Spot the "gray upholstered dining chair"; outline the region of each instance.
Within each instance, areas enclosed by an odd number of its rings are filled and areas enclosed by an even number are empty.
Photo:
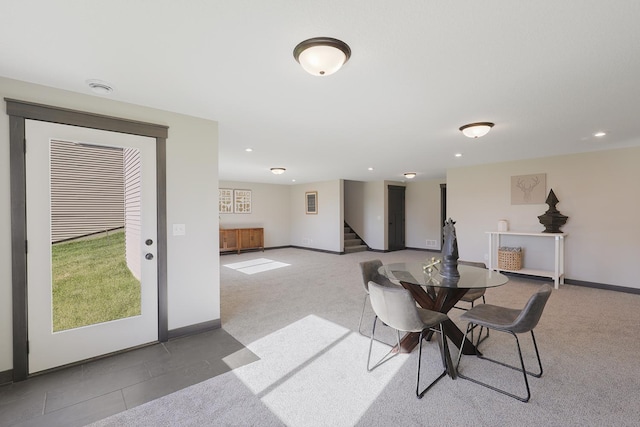
[[[361,329],[365,310],[369,293],[368,283],[372,281],[384,286],[395,287],[400,287],[393,283],[387,278],[378,273],[378,269],[383,265],[380,259],[372,259],[374,260],[364,261],[359,263],[362,275],[362,282],[364,287],[365,293],[362,310],[358,327],[358,331],[362,336],[371,337],[363,333]]]
[[[446,362],[450,359],[447,338],[443,330],[443,322],[449,319],[446,314],[417,307],[414,299],[408,290],[400,287],[386,287],[371,281],[368,285],[371,303],[376,316],[374,320],[367,362],[367,368],[369,372],[399,354],[400,342],[400,332],[420,332],[416,391],[416,396],[420,398],[451,369],[456,369]],[[422,343],[429,332],[436,332],[440,334],[439,346],[444,370],[438,377],[422,390],[420,390],[420,377],[422,353]],[[396,330],[397,348],[393,348],[371,367],[371,356],[377,320]]]
[[[479,289],[471,289],[466,292],[460,299],[461,302],[469,303],[471,308],[473,308],[475,304],[475,301],[481,298],[483,303],[486,303],[485,294],[487,288],[481,288]],[[482,262],[462,261],[458,259],[458,264],[463,265],[467,265],[480,268],[486,269],[486,264]],[[486,329],[486,335],[478,340],[478,344],[483,341],[489,336],[489,329]],[[469,308],[458,305],[455,305],[454,308],[467,311]],[[471,340],[474,340],[474,327],[471,331]],[[479,332],[481,338],[483,329],[481,326]]]
[[[474,306],[474,302],[480,298],[482,298],[484,304],[485,302],[486,304],[485,295],[486,288],[479,289],[471,289],[464,294],[460,301],[466,302],[471,304],[471,308],[475,307]],[[459,259],[458,264],[463,265],[467,265],[481,268],[486,269],[486,264],[481,262],[461,261]],[[463,310],[468,310],[467,308],[458,306],[453,307]]]
[[[552,287],[548,284],[544,284],[539,290],[530,297],[524,308],[520,310],[485,304],[478,305],[463,314],[459,319],[468,322],[465,338],[473,325],[479,325],[488,328],[509,333],[515,338],[521,367],[510,365],[481,355],[476,352],[476,356],[523,373],[527,396],[519,396],[465,375],[458,372],[459,377],[476,383],[524,402],[528,402],[531,395],[527,375],[539,378],[542,376],[543,370],[539,353],[533,330],[537,325],[547,302],[552,291]],[[526,370],[517,334],[530,332],[539,366],[539,373],[533,373]],[[455,369],[459,367],[462,351],[459,352]]]

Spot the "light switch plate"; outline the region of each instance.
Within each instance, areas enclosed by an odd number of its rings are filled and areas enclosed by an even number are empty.
[[[186,225],[184,224],[173,224],[173,235],[176,236],[182,236],[186,234]]]

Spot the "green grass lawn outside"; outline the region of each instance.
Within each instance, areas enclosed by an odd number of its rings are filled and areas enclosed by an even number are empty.
[[[141,314],[140,282],[132,275],[126,264],[125,255],[125,240],[124,231],[117,231],[101,237],[62,243],[52,244],[53,306],[53,324],[54,332],[105,322]]]

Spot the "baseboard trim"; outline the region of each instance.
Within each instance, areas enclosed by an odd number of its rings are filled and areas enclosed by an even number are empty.
[[[640,289],[614,285],[571,279],[565,278],[564,283],[572,285],[612,291],[633,294],[640,294]],[[502,271],[501,273],[509,276],[525,278],[538,281],[543,281],[553,283],[553,280],[546,277],[515,273],[513,272],[506,272]]]
[[[9,384],[13,382],[13,370],[11,369],[9,370],[0,372],[0,386],[7,384]]]
[[[319,249],[292,245],[288,247],[299,249],[308,250],[318,252],[340,255],[344,254],[344,252],[333,251],[321,249]]]
[[[441,252],[441,250],[432,249],[422,248],[406,247],[407,250],[412,250],[426,252],[436,253],[440,254]]]
[[[217,319],[215,320],[209,321],[196,324],[174,329],[168,331],[168,338],[171,339],[194,335],[212,330],[221,328],[221,319]]]
[[[614,285],[598,283],[571,279],[565,279],[565,283],[568,284],[585,287],[600,289],[632,294],[640,294],[640,289]]]

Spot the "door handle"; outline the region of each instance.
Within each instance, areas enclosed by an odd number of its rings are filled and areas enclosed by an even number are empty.
[[[145,255],[145,259],[150,260],[152,260],[154,257],[152,253],[148,253],[146,254]]]

